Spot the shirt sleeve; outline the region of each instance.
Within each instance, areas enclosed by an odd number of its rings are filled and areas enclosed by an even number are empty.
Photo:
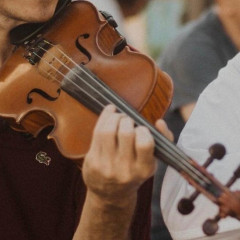
[[[240,142],[239,134],[240,132],[240,107],[239,109],[240,96],[239,92],[240,88],[240,55],[238,54],[235,58],[228,63],[227,67],[220,71],[218,78],[209,85],[200,96],[196,106],[179,139],[178,146],[188,155],[202,165],[209,156],[208,150],[211,145],[215,143],[221,143],[227,148],[227,153],[223,160],[214,162],[208,169],[212,174],[224,184],[228,181],[239,164],[240,154],[239,146]],[[190,215],[182,216],[177,210],[177,205],[180,199],[184,197],[188,197],[193,191],[186,181],[172,168],[168,168],[167,172],[164,179],[161,197],[161,206],[164,219],[173,239],[177,240],[200,239],[205,236],[202,230],[202,224],[209,218],[214,218],[218,211],[218,207],[205,197],[200,195],[195,202],[195,209]],[[229,217],[219,222],[220,227],[219,232],[222,233],[238,229],[240,233],[240,222]],[[233,189],[240,189],[240,183],[239,181],[234,184]]]

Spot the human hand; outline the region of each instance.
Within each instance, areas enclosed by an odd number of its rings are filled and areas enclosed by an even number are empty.
[[[224,193],[220,196],[219,201],[220,207],[219,214],[221,218],[224,218],[230,215],[231,216],[238,218],[240,221],[240,191],[237,191],[233,192]]]
[[[173,142],[174,140],[174,136],[173,134],[169,129],[165,121],[161,119],[158,119],[155,124],[155,125],[159,132],[162,132],[160,133],[171,141]]]
[[[89,192],[99,199],[104,200],[111,203],[118,204],[124,201],[124,199],[131,199],[131,196],[136,196],[137,189],[139,188],[142,183],[154,174],[156,163],[153,156],[154,142],[152,136],[147,128],[142,126],[134,127],[134,123],[132,119],[125,115],[116,112],[116,108],[110,105],[105,108],[100,116],[95,128],[89,152],[86,154],[82,169],[84,180]]]

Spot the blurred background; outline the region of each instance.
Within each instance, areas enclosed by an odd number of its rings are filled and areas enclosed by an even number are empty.
[[[146,53],[151,55],[154,59],[158,59],[163,51],[166,47],[169,42],[176,36],[179,31],[184,25],[190,21],[197,19],[202,13],[205,10],[213,4],[213,0],[151,0],[147,1],[142,0],[146,3],[141,10],[134,14],[125,17],[122,28],[125,30],[125,35],[130,42],[138,49]],[[123,0],[118,0],[118,2],[125,1]]]

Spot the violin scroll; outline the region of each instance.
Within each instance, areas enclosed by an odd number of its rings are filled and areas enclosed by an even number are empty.
[[[208,219],[204,222],[203,226],[203,230],[206,235],[214,235],[218,230],[218,221],[225,217],[230,216],[240,219],[240,191],[235,191],[237,192],[231,192],[225,193],[225,192],[220,196],[219,201],[219,207],[220,205],[219,213],[212,219]],[[240,165],[235,171],[232,177],[228,182],[226,185],[226,187],[230,188],[236,180],[240,178]]]
[[[200,192],[196,190],[189,198],[182,198],[178,204],[178,210],[181,214],[186,215],[190,214],[194,209],[194,205],[193,203],[200,194]],[[221,144],[217,143],[213,145],[212,145],[209,149],[210,156],[209,157],[203,165],[204,168],[207,168],[215,159],[220,160],[223,158],[226,152],[225,147]]]
[[[220,195],[216,200],[219,207],[219,213],[212,219],[208,219],[204,222],[203,227],[203,231],[206,235],[211,236],[215,234],[218,230],[218,221],[227,216],[231,216],[240,219],[240,191],[234,192],[227,191],[223,190],[223,191]],[[220,160],[223,158],[226,153],[225,147],[221,144],[217,143],[217,144],[212,145],[209,149],[210,156],[202,166],[205,170],[215,159]],[[178,205],[178,209],[181,214],[186,215],[191,213],[194,209],[194,205],[193,203],[200,194],[200,191],[196,190],[189,198],[184,198],[179,201]],[[236,180],[240,178],[240,165],[225,186],[226,188],[230,188]]]

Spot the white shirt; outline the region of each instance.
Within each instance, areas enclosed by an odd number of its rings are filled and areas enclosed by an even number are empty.
[[[185,153],[202,165],[209,156],[208,149],[213,143],[222,143],[226,148],[227,152],[223,160],[219,161],[217,160],[207,169],[219,180],[224,184],[229,180],[235,170],[240,164],[240,53],[233,60],[229,61],[228,66],[221,70],[217,79],[210,84],[208,86],[200,96],[196,106],[180,137],[178,145]],[[195,202],[195,209],[190,215],[184,216],[177,212],[177,204],[181,198],[189,196],[193,191],[192,187],[174,170],[169,167],[165,176],[161,196],[161,206],[165,222],[174,240],[205,239],[214,239],[235,240],[240,239],[240,222],[233,218],[227,218],[219,221],[219,234],[211,238],[207,238],[202,231],[202,225],[206,219],[215,217],[218,212],[218,207],[204,196],[199,196]],[[240,189],[240,182],[239,180],[233,185],[232,189]]]

